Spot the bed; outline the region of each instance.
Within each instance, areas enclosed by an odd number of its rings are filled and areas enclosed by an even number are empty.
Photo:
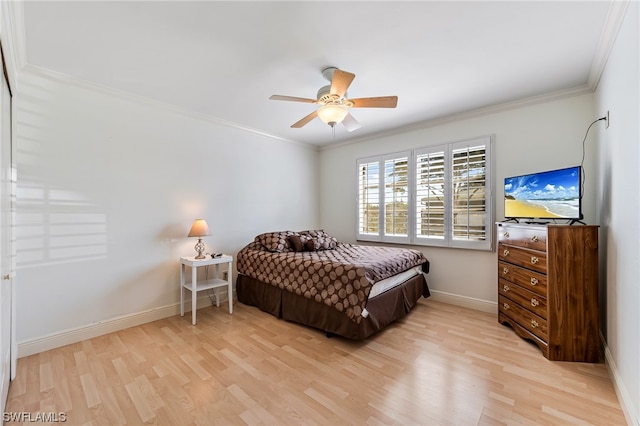
[[[394,321],[408,314],[414,307],[419,299],[430,295],[425,276],[429,271],[429,263],[421,251],[411,249],[377,246],[368,246],[342,243],[322,230],[272,232],[260,234],[253,241],[240,250],[237,256],[238,275],[236,285],[238,301],[258,308],[279,318],[313,327],[331,335],[337,335],[356,340],[362,340],[381,330]]]

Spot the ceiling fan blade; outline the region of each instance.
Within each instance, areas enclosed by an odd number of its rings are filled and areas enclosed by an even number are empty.
[[[345,117],[342,122],[347,131],[351,132],[360,128],[362,126],[361,125],[349,112]]]
[[[296,102],[313,103],[317,103],[317,101],[313,99],[296,97],[279,95],[272,95],[269,99],[273,100],[292,101]]]
[[[317,110],[311,113],[292,125],[291,124],[291,128],[301,128],[312,120],[317,117]]]
[[[355,75],[351,73],[337,69],[336,69],[333,74],[330,92],[331,94],[335,94],[341,97],[343,97],[355,77]]]
[[[355,108],[369,107],[380,108],[395,108],[397,105],[398,96],[385,96],[383,97],[373,97],[367,98],[349,99],[353,103],[352,107]]]

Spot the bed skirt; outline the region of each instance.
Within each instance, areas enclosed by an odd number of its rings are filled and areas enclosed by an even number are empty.
[[[334,308],[326,305],[280,289],[239,273],[236,284],[238,301],[248,305],[256,307],[279,318],[316,328],[328,333],[337,335],[356,340],[362,340],[381,330],[392,322],[405,316],[416,304],[421,297],[429,297],[430,295],[426,280],[423,274],[416,275],[403,283],[369,300],[366,306],[369,315],[357,324]]]

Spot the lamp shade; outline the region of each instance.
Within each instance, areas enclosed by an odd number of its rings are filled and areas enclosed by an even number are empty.
[[[317,112],[319,117],[323,122],[332,126],[338,123],[342,122],[348,113],[347,107],[343,105],[328,104],[319,108]]]
[[[211,235],[207,222],[203,219],[196,219],[193,223],[188,235],[188,237],[200,237],[207,236]]]

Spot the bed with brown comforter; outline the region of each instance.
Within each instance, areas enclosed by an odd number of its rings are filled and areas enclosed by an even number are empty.
[[[429,262],[420,251],[401,248],[344,244],[322,231],[288,231],[265,233],[258,236],[237,254],[237,295],[240,302],[257,307],[279,318],[303,324],[334,334],[353,339],[363,339],[375,333],[394,321],[406,315],[416,304],[420,297],[429,297],[429,290],[424,275],[429,269]]]

